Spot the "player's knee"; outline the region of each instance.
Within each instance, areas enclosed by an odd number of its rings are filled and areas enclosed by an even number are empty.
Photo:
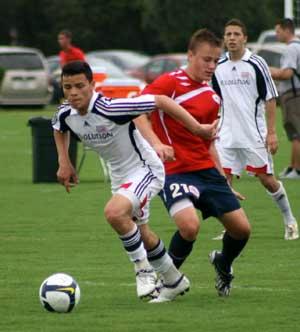
[[[179,226],[179,230],[181,235],[185,240],[192,241],[196,240],[197,236],[199,232],[200,226],[198,221],[188,221],[181,223]]]
[[[104,214],[107,221],[112,225],[121,221],[124,214],[117,206],[113,206],[112,204],[107,204],[104,210]]]

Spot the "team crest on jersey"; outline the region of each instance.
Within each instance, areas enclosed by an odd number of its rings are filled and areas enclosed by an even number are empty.
[[[213,94],[212,97],[214,101],[218,104],[220,104],[220,98],[217,94]]]
[[[102,125],[98,125],[100,126],[96,126],[96,131],[99,133],[107,133],[108,131],[106,127]]]
[[[248,79],[250,75],[250,73],[248,72],[241,72],[241,77],[245,79]]]

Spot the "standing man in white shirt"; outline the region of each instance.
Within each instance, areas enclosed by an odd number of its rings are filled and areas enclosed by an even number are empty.
[[[151,302],[164,302],[173,300],[177,295],[182,294],[189,289],[190,284],[188,279],[176,269],[162,242],[156,234],[150,230],[148,225],[150,200],[164,187],[165,174],[163,165],[156,153],[138,131],[132,121],[137,116],[153,111],[158,107],[185,125],[193,134],[210,139],[215,139],[217,122],[208,125],[199,123],[188,113],[171,99],[165,96],[146,95],[134,98],[113,99],[104,97],[94,91],[94,84],[92,70],[86,62],[76,61],[65,65],[62,70],[62,86],[67,102],[61,105],[53,120],[54,136],[58,154],[59,168],[57,174],[59,182],[66,187],[66,191],[70,192],[70,181],[77,183],[77,175],[68,155],[69,131],[73,132],[83,143],[101,155],[109,167],[111,178],[112,196],[104,208],[104,214],[107,221],[118,235],[129,258],[134,264],[136,275],[138,297],[144,297],[152,294],[156,287],[156,271],[162,276],[163,286],[158,296]]]
[[[299,237],[297,223],[291,210],[287,194],[282,183],[275,178],[271,154],[275,154],[278,146],[275,123],[276,103],[277,92],[266,62],[260,57],[251,53],[246,47],[247,33],[245,25],[239,19],[232,19],[225,25],[224,38],[225,45],[228,51],[219,62],[213,78],[213,87],[222,99],[222,104],[219,136],[220,138],[216,145],[219,153],[221,163],[230,185],[235,174],[238,178],[244,169],[251,174],[256,175],[282,213],[285,229],[284,239],[293,241]]]
[[[278,89],[280,96],[280,100],[282,111],[283,125],[288,138],[291,143],[291,157],[290,164],[284,171],[279,174],[280,178],[300,179],[300,40],[295,35],[295,27],[293,21],[287,17],[278,21],[275,27],[278,41],[288,44],[280,60],[280,68],[271,67],[270,69],[273,79],[280,81]]]

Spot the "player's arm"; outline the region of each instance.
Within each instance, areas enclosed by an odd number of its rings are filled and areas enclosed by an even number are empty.
[[[216,169],[217,168],[221,175],[223,175],[227,180],[229,186],[236,197],[237,199],[241,200],[245,200],[245,196],[244,196],[240,193],[238,191],[234,190],[226,175],[222,166],[220,160],[217,150],[215,146],[215,142],[213,140],[210,145],[209,151],[212,158],[215,164]]]
[[[266,101],[265,104],[266,112],[267,128],[266,145],[267,149],[272,153],[270,154],[274,154],[277,152],[278,146],[278,140],[276,132],[276,100],[277,99],[273,98],[271,99]]]
[[[158,137],[153,130],[152,127],[150,119],[148,115],[142,115],[137,118],[134,121],[137,127],[141,133],[144,138],[146,139],[156,152],[162,161],[171,161],[175,160],[174,151],[173,147],[170,146],[162,143]]]
[[[269,67],[269,69],[271,73],[272,78],[275,80],[287,80],[291,79],[294,73],[293,69],[289,68],[283,68]]]
[[[156,107],[160,109],[176,120],[182,123],[189,131],[195,135],[203,138],[208,140],[212,140],[216,138],[218,120],[216,120],[211,124],[201,124],[190,114],[182,107],[169,97],[161,95],[155,95],[155,101]]]
[[[70,137],[70,132],[61,132],[54,129],[54,137],[58,155],[58,161],[59,167],[57,172],[57,176],[58,180],[61,184],[65,186],[67,192],[70,192],[71,183],[73,185],[78,183],[78,179],[76,173],[76,171],[71,162],[68,151],[69,147]]]

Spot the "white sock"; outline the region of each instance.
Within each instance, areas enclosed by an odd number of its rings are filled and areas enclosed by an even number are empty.
[[[284,218],[284,221],[285,225],[292,224],[296,223],[295,217],[293,216],[287,194],[283,185],[280,180],[278,181],[280,185],[279,189],[274,193],[267,191],[271,196],[273,200],[280,210]]]
[[[142,260],[138,260],[134,262],[135,273],[136,272],[138,272],[140,270],[152,270],[153,272],[153,269],[149,262],[147,258],[146,258]]]
[[[142,262],[147,259],[147,253],[144,247],[144,245],[141,239],[141,236],[140,231],[136,225],[134,223],[134,225],[133,229],[126,234],[121,236],[120,237],[121,240],[130,260],[133,262]]]
[[[165,284],[167,285],[171,285],[177,282],[178,280],[181,276],[182,275],[177,269],[173,263],[172,259],[166,251],[165,247],[162,241],[160,240],[157,246],[151,250],[148,250],[148,258],[155,271],[159,273],[162,277]]]

